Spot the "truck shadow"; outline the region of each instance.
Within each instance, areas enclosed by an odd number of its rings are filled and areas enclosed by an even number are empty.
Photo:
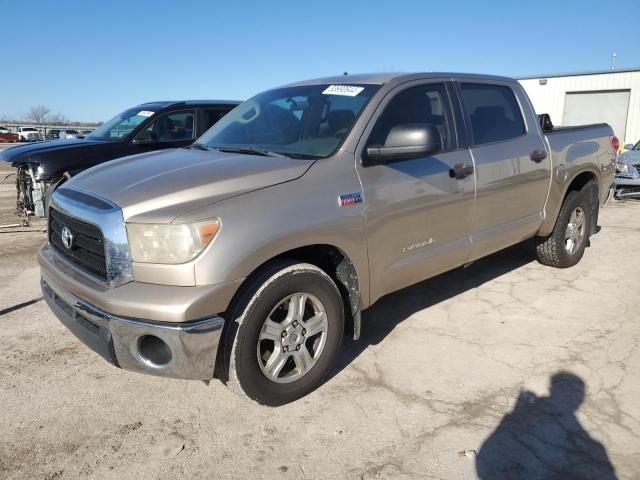
[[[461,267],[390,294],[377,301],[374,305],[362,313],[362,330],[360,339],[356,341],[350,340],[346,337],[333,369],[328,377],[331,378],[348,366],[369,346],[379,344],[392,332],[395,327],[415,313],[472,289],[525,265],[535,260],[535,245],[533,240],[527,240],[477,261],[465,268]]]

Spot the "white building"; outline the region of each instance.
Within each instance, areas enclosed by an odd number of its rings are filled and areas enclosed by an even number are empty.
[[[606,122],[612,126],[616,135],[626,144],[640,142],[640,69],[630,69],[566,74],[558,74],[523,78],[518,79],[529,95],[537,112],[550,114],[553,124],[564,126]]]

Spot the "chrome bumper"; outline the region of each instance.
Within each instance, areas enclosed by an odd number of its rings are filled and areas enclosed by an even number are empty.
[[[224,322],[223,317],[215,316],[183,323],[155,322],[116,316],[105,312],[83,301],[58,286],[47,277],[43,276],[41,285],[44,297],[51,309],[63,324],[80,340],[115,366],[128,370],[155,375],[174,378],[207,380],[213,378],[218,345]]]

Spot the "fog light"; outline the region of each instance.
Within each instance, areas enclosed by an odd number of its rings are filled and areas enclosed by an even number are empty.
[[[144,335],[138,339],[138,351],[141,358],[144,362],[157,367],[165,366],[171,361],[172,357],[171,351],[167,344],[164,341],[157,337],[152,335]]]

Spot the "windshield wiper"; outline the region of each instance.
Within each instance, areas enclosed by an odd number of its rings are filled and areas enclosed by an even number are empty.
[[[296,154],[292,153],[291,154],[287,154],[290,158],[294,159],[315,160],[322,158],[324,157],[320,155],[306,154],[299,153],[301,154],[294,153]]]
[[[222,152],[233,153],[240,153],[244,154],[265,156],[274,157],[288,158],[287,155],[277,152],[249,147],[213,147]]]
[[[211,148],[204,144],[196,142],[197,143],[193,143],[189,148],[193,148],[201,150],[207,151],[211,150]]]

